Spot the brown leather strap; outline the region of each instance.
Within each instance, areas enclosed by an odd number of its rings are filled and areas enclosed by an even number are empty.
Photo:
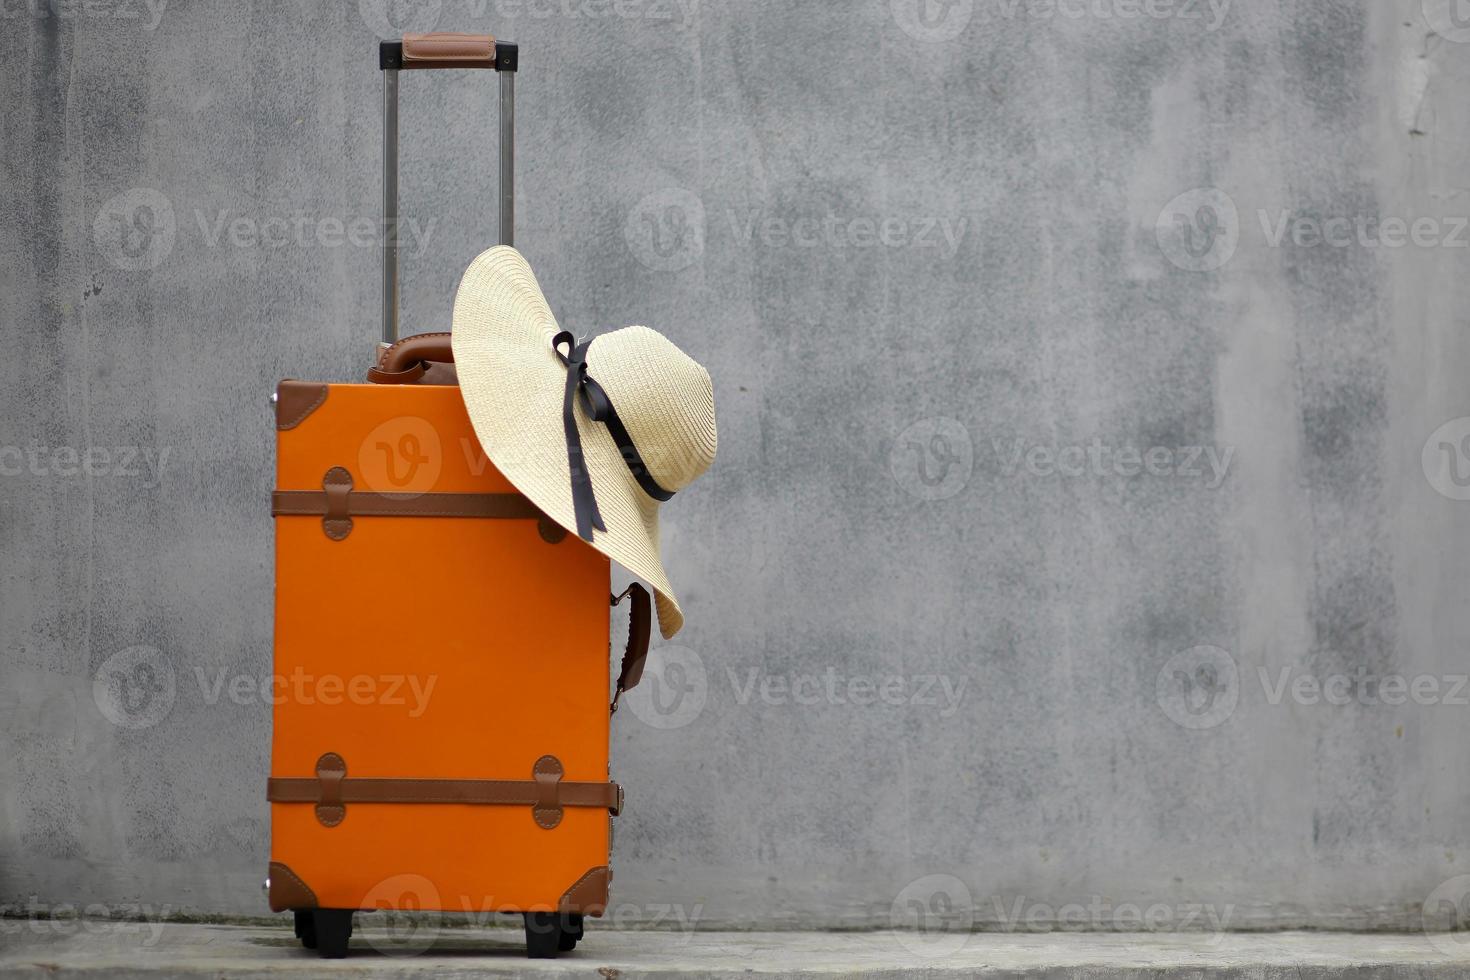
[[[273,777],[268,780],[267,801],[274,803],[314,803],[318,819],[326,826],[335,826],[345,819],[348,804],[361,803],[502,805],[531,807],[537,824],[550,830],[560,822],[563,807],[607,808],[615,817],[622,811],[623,789],[616,783],[569,782],[561,780],[562,764],[553,756],[543,756],[534,766],[531,780],[372,778],[346,777],[346,765],[339,754],[327,752],[317,763],[317,777]]]
[[[380,355],[377,363],[368,370],[368,381],[381,384],[412,384],[421,381],[433,362],[444,364],[453,363],[453,354],[449,332],[439,332],[415,335],[401,340],[384,350]]]
[[[343,777],[338,784],[340,803],[397,803],[514,805],[537,806],[541,801],[541,784],[535,779],[519,780],[428,779]],[[615,816],[621,807],[621,793],[618,783],[556,782],[557,805],[611,809]],[[273,777],[268,780],[268,801],[280,803],[322,803],[322,781],[314,777]]]
[[[635,687],[641,679],[648,649],[651,632],[651,603],[648,591],[639,583],[632,583],[622,594],[612,599],[612,605],[616,606],[625,598],[631,597],[629,633],[610,713],[615,713],[622,693]]]
[[[513,493],[426,493],[410,496],[360,491],[330,491],[273,491],[272,496],[272,516],[393,517],[448,517],[522,519],[539,518],[542,514],[526,497]]]
[[[342,541],[353,531],[353,517],[443,517],[497,519],[536,519],[541,537],[548,543],[557,544],[567,536],[567,530],[552,520],[520,493],[450,493],[390,494],[355,490],[351,473],[343,467],[334,467],[323,477],[323,491],[273,491],[272,496],[272,517],[322,516],[325,535],[335,541]]]
[[[495,39],[491,35],[439,32],[437,33],[404,35],[402,47],[402,69],[443,68],[495,68]]]

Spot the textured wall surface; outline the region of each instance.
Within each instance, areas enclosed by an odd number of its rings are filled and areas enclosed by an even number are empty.
[[[614,912],[625,921],[854,926],[918,921],[988,927],[1244,926],[1417,927],[1424,902],[1447,924],[1470,888],[1470,606],[1462,597],[1470,560],[1470,117],[1470,20],[1453,0],[436,0],[424,3],[17,0],[0,17],[0,322],[7,362],[0,394],[0,905],[88,903],[179,912],[263,913],[269,709],[256,686],[271,673],[270,392],[279,378],[358,379],[377,337],[380,90],[375,37],[428,28],[487,30],[520,42],[518,238],[564,325],[579,332],[645,322],[711,368],[722,436],[715,469],[666,508],[665,554],[690,620],[613,726],[615,772],[633,802],[616,826]],[[446,74],[404,77],[405,329],[445,329],[459,272],[495,236],[495,80]]]

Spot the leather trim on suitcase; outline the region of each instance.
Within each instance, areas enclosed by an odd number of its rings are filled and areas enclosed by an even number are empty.
[[[495,68],[496,46],[494,36],[462,33],[437,32],[404,35],[402,43],[402,65],[403,69],[418,68]]]
[[[314,908],[318,906],[317,897],[310,887],[284,863],[270,862],[268,873],[268,902],[272,911],[279,912],[293,909]]]
[[[605,911],[612,873],[608,866],[599,866],[591,869],[584,874],[564,892],[559,901],[558,910],[564,913],[572,913],[600,917]]]
[[[347,814],[347,803],[520,805],[532,807],[534,821],[545,830],[559,825],[564,806],[606,808],[615,816],[621,812],[624,796],[618,783],[568,782],[561,781],[562,765],[554,756],[544,756],[533,766],[533,778],[524,780],[377,778],[347,778],[346,762],[336,753],[326,753],[317,761],[317,777],[273,777],[268,780],[267,801],[274,803],[314,803],[318,820],[328,828],[340,824]]]
[[[403,384],[458,385],[457,369],[454,364],[449,331],[416,335],[400,340],[381,352],[377,363],[368,369],[367,380],[376,384]]]
[[[284,431],[292,429],[299,425],[327,400],[330,387],[324,383],[318,383],[286,380],[279,383],[276,394],[276,412],[277,428]]]
[[[322,516],[324,532],[333,540],[342,540],[351,533],[354,517],[438,517],[500,519],[537,519],[540,536],[549,543],[558,543],[567,536],[567,531],[540,511],[529,499],[518,493],[447,493],[429,492],[407,495],[354,490],[350,471],[335,466],[324,475],[322,491],[272,491],[272,517],[295,516]]]

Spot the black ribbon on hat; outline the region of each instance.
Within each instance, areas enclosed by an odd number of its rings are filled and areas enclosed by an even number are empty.
[[[575,417],[574,403],[579,393],[589,419],[606,425],[627,465],[641,488],[651,497],[665,502],[674,496],[674,492],[665,490],[654,480],[605,391],[588,373],[586,358],[591,340],[578,344],[572,332],[562,331],[552,339],[552,348],[568,369],[563,404],[563,419],[577,532],[582,539],[592,542],[594,530],[606,531],[594,493]],[[564,344],[568,353],[561,352]]]

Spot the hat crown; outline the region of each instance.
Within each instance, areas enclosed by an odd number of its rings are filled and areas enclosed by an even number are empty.
[[[712,385],[707,371],[661,334],[644,326],[629,326],[597,336],[589,346],[587,356],[588,374],[605,390],[650,474],[663,489],[676,492],[685,488],[712,465],[718,448]]]
[[[712,386],[707,372],[670,342],[646,327],[629,327],[598,336],[585,345],[555,345],[561,330],[525,258],[510,246],[498,246],[481,253],[464,273],[455,301],[452,342],[462,398],[480,444],[497,470],[545,515],[653,586],[661,635],[672,639],[684,622],[660,555],[659,512],[667,493],[681,491],[712,464],[717,447]],[[613,414],[627,438],[612,433]],[[639,468],[627,446],[632,445],[643,465]],[[594,393],[585,382],[590,379],[602,390]]]

